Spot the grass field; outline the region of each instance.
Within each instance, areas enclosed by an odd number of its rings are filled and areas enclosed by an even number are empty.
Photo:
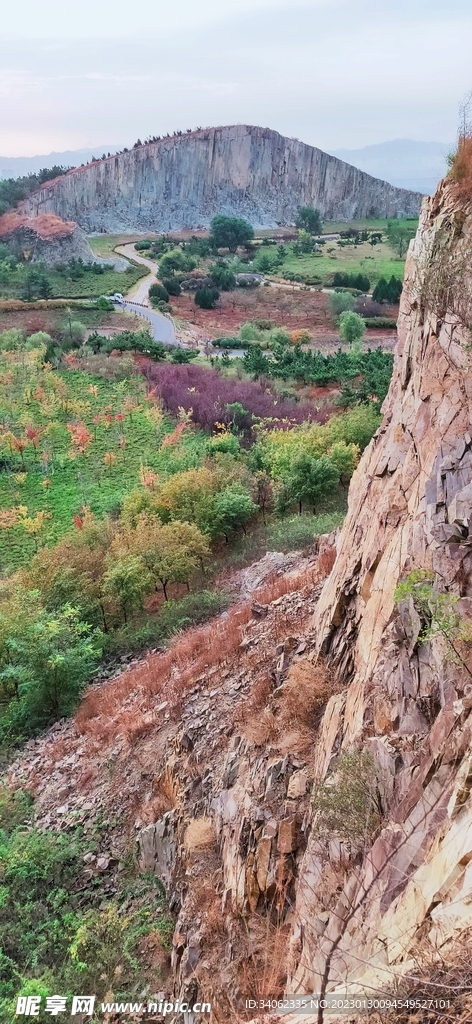
[[[311,277],[316,276],[320,277],[324,283],[328,283],[329,276],[339,271],[357,274],[361,273],[368,276],[373,287],[382,276],[389,278],[393,276],[403,279],[405,260],[395,257],[387,244],[382,243],[372,248],[369,243],[362,243],[357,246],[338,247],[334,242],[325,244],[322,255],[315,256],[311,254],[295,256],[292,251],[292,247],[287,246],[288,254],[287,258],[277,271],[277,277],[283,277],[285,271]]]
[[[132,264],[122,273],[109,269],[105,269],[104,273],[100,274],[84,271],[83,276],[75,278],[54,270],[40,271],[38,267],[31,267],[24,264],[15,270],[2,270],[0,274],[0,298],[20,298],[24,297],[27,278],[34,270],[46,277],[51,288],[51,297],[76,298],[89,298],[120,292],[125,293],[138,281],[149,273],[145,267]]]
[[[88,241],[94,253],[98,256],[104,258],[108,258],[116,256],[115,248],[119,245],[129,244],[144,238],[150,238],[154,237],[153,232],[144,234],[114,235],[103,234],[88,236]]]

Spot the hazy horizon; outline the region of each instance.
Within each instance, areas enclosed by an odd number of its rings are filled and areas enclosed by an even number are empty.
[[[329,151],[341,148],[357,149],[398,138],[447,143],[456,136],[459,101],[470,87],[469,56],[472,33],[472,11],[468,0],[451,0],[445,12],[442,0],[399,0],[388,9],[368,0],[240,0],[237,9],[220,8],[211,0],[182,0],[174,9],[160,0],[140,0],[131,10],[124,0],[86,0],[76,9],[58,0],[45,0],[40,8],[33,0],[23,0],[21,23],[13,8],[3,13],[0,75],[1,155],[22,157],[103,146],[103,138],[115,138],[117,146],[130,145],[138,138],[201,126],[246,123],[264,126]]]

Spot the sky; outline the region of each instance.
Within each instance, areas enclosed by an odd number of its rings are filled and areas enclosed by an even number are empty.
[[[397,138],[451,142],[456,136],[459,102],[472,86],[472,0],[236,0],[78,0],[23,0],[19,6],[0,0],[0,155],[25,156],[86,147],[131,145],[136,139],[191,128],[240,123],[265,126],[323,149],[356,148]]]

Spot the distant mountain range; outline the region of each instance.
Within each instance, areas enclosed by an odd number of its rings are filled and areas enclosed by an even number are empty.
[[[46,155],[41,155],[30,157],[8,157],[0,156],[0,179],[21,177],[30,173],[34,173],[44,168],[49,168],[56,165],[65,167],[78,166],[89,161],[93,156],[99,158],[104,154],[113,153],[122,148],[120,145],[113,144],[95,146],[94,148],[60,152],[52,152]]]
[[[419,142],[408,139],[398,139],[354,150],[348,149],[329,150],[331,154],[372,175],[399,187],[430,194],[434,191],[438,182],[447,172],[447,155],[454,147],[453,143],[427,142]]]

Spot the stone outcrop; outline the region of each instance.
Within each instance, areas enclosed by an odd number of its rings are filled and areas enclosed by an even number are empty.
[[[52,182],[47,182],[24,202],[24,209],[31,214],[47,212],[75,221],[88,232],[157,231],[207,227],[215,214],[244,216],[256,227],[272,227],[282,224],[293,224],[299,204],[318,207],[325,219],[373,217],[417,216],[422,195],[398,188],[371,176],[318,149],[260,127],[237,125],[201,130],[153,142],[73,170]]]
[[[300,870],[296,917],[292,937],[291,991],[318,991],[327,968],[328,991],[346,983],[351,991],[392,990],[396,978],[406,974],[421,941],[432,954],[472,925],[472,833],[471,756],[472,658],[469,645],[461,664],[444,640],[418,643],[422,623],[412,600],[396,608],[393,594],[400,579],[416,568],[430,570],[439,592],[454,594],[465,629],[472,623],[472,392],[470,369],[470,332],[457,315],[428,303],[426,282],[433,257],[436,275],[444,267],[460,252],[464,267],[472,255],[472,211],[460,208],[452,186],[443,182],[433,198],[424,200],[418,233],[409,250],[398,328],[399,334],[393,379],[383,410],[383,423],[364,455],[350,485],[348,516],[337,544],[337,560],[320,598],[315,617],[317,645],[343,681],[350,681],[342,706],[337,696],[329,702],[322,727],[316,773],[322,778],[335,766],[337,753],[353,746],[370,751],[384,775],[385,827],[361,862],[345,844],[341,887],[327,904],[319,889],[327,861],[340,868],[339,850],[332,853],[321,844],[315,821]],[[461,294],[472,286],[471,276],[455,282]]]
[[[42,263],[49,268],[59,263],[66,263],[72,259],[82,259],[84,263],[98,263],[110,265],[119,270],[125,270],[128,265],[127,261],[119,257],[111,260],[100,259],[93,252],[82,229],[73,221],[67,221],[54,214],[42,212],[35,216],[28,215],[23,211],[14,210],[7,213],[0,217],[0,239],[19,260],[26,260],[31,263]]]

